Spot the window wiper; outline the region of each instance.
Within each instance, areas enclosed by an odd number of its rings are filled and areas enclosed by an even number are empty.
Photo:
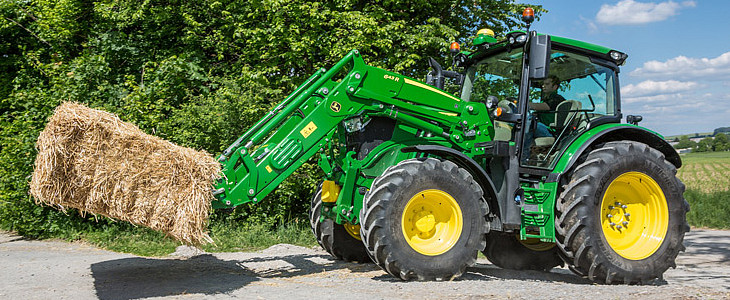
[[[606,90],[605,86],[600,83],[598,79],[593,75],[595,74],[591,74],[589,75],[599,86],[605,93],[606,91]]]

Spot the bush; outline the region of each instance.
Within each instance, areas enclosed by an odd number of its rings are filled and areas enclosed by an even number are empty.
[[[686,190],[684,195],[690,206],[690,211],[687,215],[688,222],[691,226],[700,227],[705,227],[723,229],[730,229],[730,219],[727,217],[730,216],[730,191],[725,191],[705,193],[691,188]]]
[[[0,168],[0,228],[35,237],[58,236],[78,237],[83,232],[111,226],[119,230],[129,229],[106,220],[95,221],[92,215],[84,217],[72,210],[67,214],[34,204],[27,191],[35,155],[34,142],[54,108],[62,101],[74,101],[115,113],[147,132],[186,146],[217,154],[319,67],[329,67],[352,49],[358,48],[370,64],[420,78],[427,68],[426,55],[435,56],[446,64],[449,42],[471,37],[481,27],[491,27],[496,33],[503,33],[519,25],[519,13],[524,5],[508,0],[479,0],[452,6],[451,2],[414,2],[394,1],[379,3],[348,1],[171,1],[67,1],[11,1],[0,2],[0,51],[3,55],[0,65]],[[212,222],[249,220],[270,225],[306,218],[308,200],[320,176],[311,163],[298,171],[260,205],[239,207],[231,214],[217,212]],[[536,5],[537,14],[545,11]]]

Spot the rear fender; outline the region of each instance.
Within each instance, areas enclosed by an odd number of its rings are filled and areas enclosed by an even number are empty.
[[[599,126],[588,131],[583,134],[572,143],[562,154],[553,172],[548,178],[548,182],[557,182],[562,174],[569,172],[580,161],[581,157],[594,149],[600,145],[610,141],[627,140],[641,142],[663,153],[666,160],[673,164],[676,168],[680,168],[682,164],[681,158],[671,145],[667,142],[658,134],[645,128],[628,124],[608,124]]]

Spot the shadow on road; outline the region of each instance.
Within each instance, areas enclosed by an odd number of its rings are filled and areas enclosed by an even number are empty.
[[[32,240],[30,239],[25,237],[19,236],[10,236],[6,238],[4,236],[3,239],[0,239],[0,244],[9,243],[19,241],[23,241]]]
[[[348,263],[334,260],[328,255],[297,253],[289,254],[253,254],[258,257],[224,260],[209,254],[197,256],[186,260],[163,258],[145,258],[137,257],[112,260],[92,264],[91,269],[97,296],[101,299],[133,299],[190,294],[201,294],[210,295],[231,293],[257,281],[268,278],[288,278],[346,269],[351,273],[371,272],[381,270],[374,264]],[[724,270],[726,266],[730,266],[730,239],[725,232],[699,231],[689,233],[685,241],[687,252],[680,254],[678,261],[681,270],[672,271],[670,282],[695,285],[706,282],[715,288],[730,289],[726,282],[730,277]],[[576,275],[564,268],[554,269],[550,272],[504,270],[490,264],[482,264],[470,268],[459,280],[478,281],[522,280],[548,282],[580,286],[593,284],[588,280]],[[404,282],[383,272],[377,272],[372,280],[383,282],[398,283]],[[656,280],[649,285],[666,285],[664,280]],[[234,257],[240,254],[230,254]]]
[[[493,265],[487,265],[479,264],[466,270],[468,271],[462,278],[466,280],[479,280],[498,279],[502,280],[506,279],[519,280],[525,280],[549,282],[554,282],[574,284],[593,284],[590,280],[581,277],[565,269],[554,269],[549,272],[526,270],[511,270],[499,268]]]
[[[565,269],[554,269],[550,272],[546,272],[525,270],[511,270],[499,268],[490,264],[477,264],[476,266],[467,268],[466,273],[456,280],[477,281],[502,280],[524,280],[550,282],[555,282],[573,284],[593,284],[587,279],[580,277]],[[388,274],[373,277],[374,280],[385,282],[402,283],[405,282]]]
[[[699,267],[704,264],[730,264],[730,240],[725,232],[712,230],[699,230],[695,229],[685,236],[684,244],[687,248],[685,253],[680,253],[680,259],[679,263],[692,267]],[[694,257],[702,258],[699,259]]]
[[[92,264],[91,269],[97,296],[101,299],[133,299],[191,294],[204,294],[208,295],[223,294],[237,290],[262,278],[285,278],[324,272],[340,269],[349,269],[352,273],[373,271],[378,269],[374,264],[362,264],[333,261],[329,256],[303,254],[252,258],[244,260],[221,260],[210,254],[205,254],[185,260],[175,259],[135,257],[113,260]]]
[[[92,264],[91,269],[97,296],[101,299],[133,299],[197,293],[210,294],[224,293],[238,289],[251,282],[258,280],[255,274],[244,268],[234,261],[222,261],[211,255],[202,255],[186,260],[145,258],[139,257],[119,259]]]

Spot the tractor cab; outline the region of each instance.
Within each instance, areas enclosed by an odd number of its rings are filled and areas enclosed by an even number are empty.
[[[539,35],[533,32],[534,37],[528,38],[529,32],[514,31],[507,34],[505,39],[497,40],[490,36],[488,31],[481,31],[475,40],[476,51],[461,56],[457,61],[465,70],[461,94],[461,100],[483,102],[492,110],[495,130],[495,139],[521,144],[517,149],[521,167],[549,170],[553,169],[563,151],[581,134],[592,127],[607,123],[620,123],[621,115],[619,98],[618,67],[626,58],[625,54],[603,47],[554,36]]]

